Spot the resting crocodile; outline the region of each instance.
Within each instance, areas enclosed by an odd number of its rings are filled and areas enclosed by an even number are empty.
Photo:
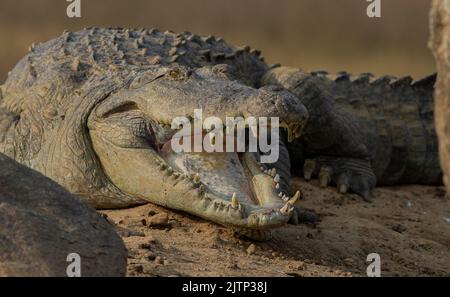
[[[307,73],[298,69],[267,66],[259,52],[248,47],[236,48],[220,38],[204,37],[189,33],[162,32],[152,29],[91,28],[76,32],[66,32],[56,39],[31,47],[30,51],[11,72],[1,89],[3,94],[0,103],[0,151],[51,178],[72,192],[85,198],[96,208],[120,208],[149,201],[166,207],[183,211],[237,229],[251,237],[264,237],[270,229],[284,225],[291,219],[296,220],[299,193],[289,193],[290,171],[309,177],[318,174],[323,185],[334,182],[342,192],[350,189],[368,198],[377,181],[388,184],[407,182],[439,183],[440,177],[432,118],[433,77],[412,84],[409,78],[391,82],[384,77],[371,83],[367,74],[352,82],[343,72],[334,82],[321,73]],[[167,144],[176,131],[171,125],[173,118],[183,116],[192,119],[194,109],[202,108],[204,116],[217,116],[225,122],[225,117],[278,117],[283,128],[278,162],[271,164],[261,164],[259,153],[174,153]]]

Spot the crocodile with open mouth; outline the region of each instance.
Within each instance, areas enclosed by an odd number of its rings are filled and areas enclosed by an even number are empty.
[[[432,82],[423,87],[389,91],[396,100],[413,99],[401,124],[411,125],[414,137],[402,134],[401,153],[393,154],[398,146],[392,141],[398,134],[392,133],[383,138],[377,129],[382,121],[373,120],[370,113],[365,114],[342,106],[353,105],[333,103],[331,94],[347,97],[381,96],[378,86],[361,79],[362,84],[336,85],[318,75],[296,69],[267,66],[259,51],[246,47],[237,48],[213,36],[202,37],[191,33],[161,32],[155,29],[91,28],[76,32],[65,32],[58,38],[31,47],[29,52],[13,70],[0,90],[0,151],[51,178],[75,194],[82,196],[97,208],[121,208],[149,201],[170,208],[184,211],[220,224],[232,227],[253,238],[266,239],[270,230],[296,220],[299,192],[289,193],[289,180],[291,171],[310,177],[318,174],[324,185],[334,181],[342,192],[349,188],[367,198],[377,178],[387,172],[403,172],[390,180],[394,183],[400,181],[403,173],[415,168],[407,165],[419,159],[421,168],[432,168],[429,181],[440,181],[440,170],[434,171],[434,135],[430,126],[416,103],[429,100],[433,87]],[[225,117],[278,117],[282,128],[278,161],[272,164],[260,164],[261,152],[223,153],[175,153],[168,144],[175,131],[170,124],[175,117],[193,118],[194,109],[201,109],[205,117],[214,116],[226,121]],[[414,155],[406,153],[415,141],[423,141],[419,151]],[[384,117],[385,129],[390,133],[391,113]],[[423,123],[423,130],[415,126]]]

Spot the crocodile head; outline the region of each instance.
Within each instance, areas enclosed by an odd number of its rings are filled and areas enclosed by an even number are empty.
[[[172,143],[180,134],[179,126],[173,124],[174,119],[182,117],[194,121],[194,110],[202,110],[203,118],[214,117],[226,124],[226,117],[279,118],[280,127],[287,132],[290,138],[299,136],[307,118],[306,108],[288,91],[274,86],[268,86],[256,89],[229,78],[221,65],[210,67],[203,67],[192,72],[180,66],[149,69],[138,74],[126,89],[122,89],[110,95],[95,107],[88,118],[88,128],[93,147],[104,171],[111,182],[126,194],[167,207],[184,211],[220,224],[244,230],[265,230],[284,225],[289,219],[293,210],[291,204],[297,197],[288,197],[285,188],[289,174],[289,156],[282,154],[280,161],[274,164],[260,164],[260,152],[250,152],[248,142],[244,151],[210,152],[174,151]],[[209,132],[201,127],[183,138],[188,140],[200,134],[201,138]],[[280,151],[285,148],[280,140]]]

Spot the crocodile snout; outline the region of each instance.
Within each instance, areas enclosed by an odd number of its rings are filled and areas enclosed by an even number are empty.
[[[252,100],[248,100],[246,107],[246,111],[249,116],[262,117],[279,117],[280,126],[287,129],[289,141],[300,136],[305,126],[309,116],[307,109],[294,94],[283,88],[275,85],[270,85],[259,88]]]

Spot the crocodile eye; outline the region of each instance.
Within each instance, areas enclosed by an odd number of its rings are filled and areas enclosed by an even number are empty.
[[[170,141],[173,135],[174,135],[176,131],[171,129],[170,125],[157,123],[150,120],[147,124],[148,140],[151,145],[157,149],[161,148],[166,142]]]

